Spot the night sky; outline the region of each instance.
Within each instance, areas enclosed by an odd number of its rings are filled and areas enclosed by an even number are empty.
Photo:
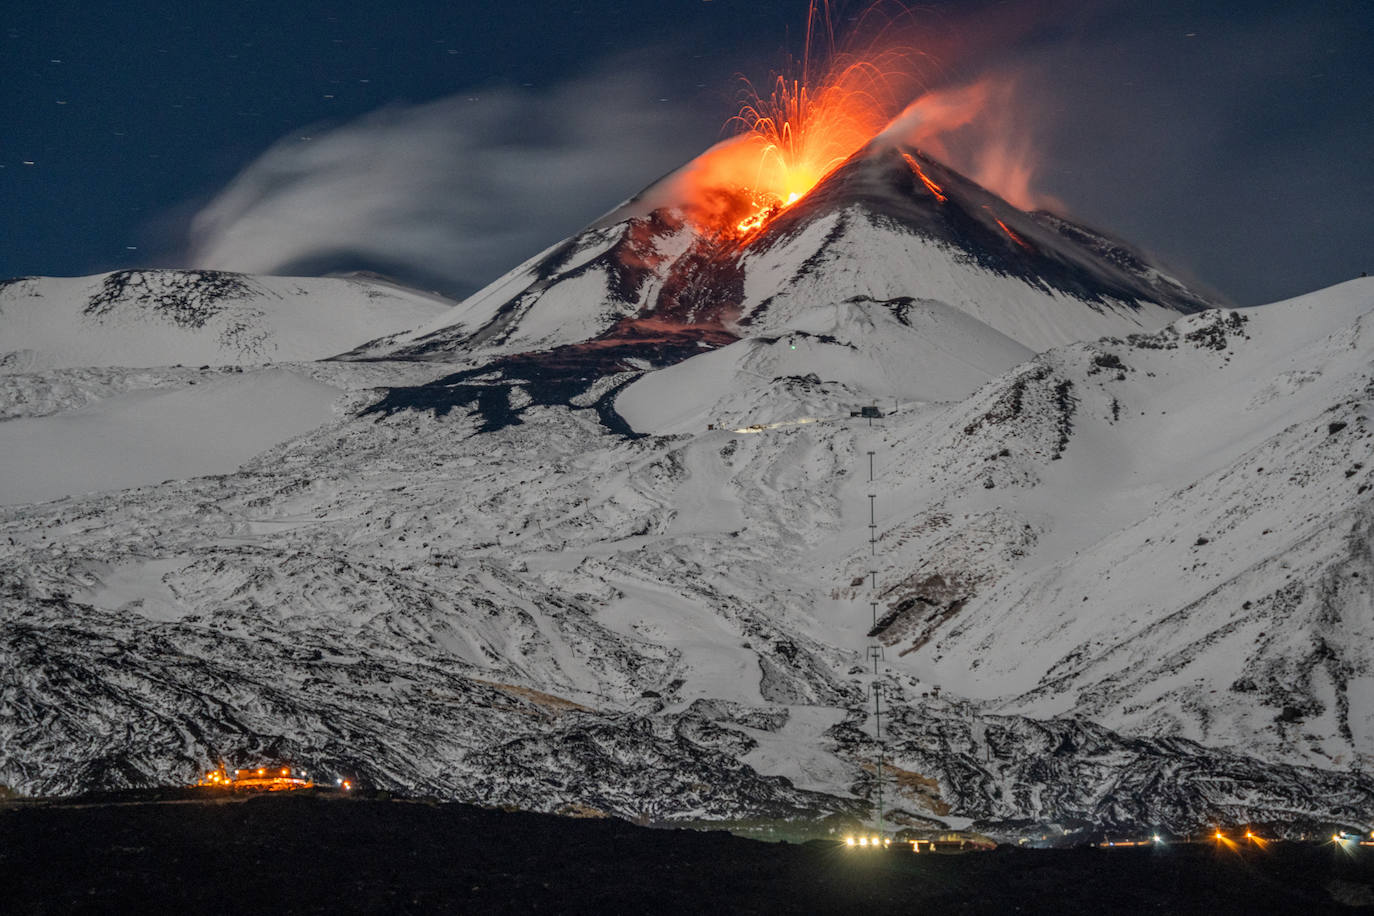
[[[282,274],[370,268],[455,295],[470,291],[574,231],[721,138],[742,73],[762,81],[787,51],[799,52],[805,0],[406,2],[92,3],[5,3],[0,30],[0,275],[79,275],[128,266],[205,266]],[[1374,271],[1374,3],[1358,0],[1307,3],[1039,0],[1032,2],[936,2],[915,9],[928,86],[959,85],[993,72],[1015,80],[1020,127],[1037,163],[1034,187],[1079,219],[1133,241],[1242,305],[1276,300]]]

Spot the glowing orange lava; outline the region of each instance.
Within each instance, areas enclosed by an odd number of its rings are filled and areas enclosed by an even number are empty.
[[[884,70],[869,61],[855,61],[833,73],[814,91],[800,80],[777,77],[771,95],[746,102],[733,121],[742,126],[747,156],[754,160],[754,173],[749,185],[763,205],[754,214],[737,224],[741,233],[757,227],[773,210],[786,208],[808,193],[820,180],[878,133],[891,115],[891,108],[882,101]]]
[[[934,182],[926,175],[917,161],[908,153],[902,151],[902,156],[919,179],[936,199],[942,203],[948,199],[939,185]]]
[[[746,244],[782,212],[806,196],[827,175],[870,142],[881,139],[937,157],[1024,210],[1054,202],[1031,192],[1035,158],[1028,131],[1036,121],[1012,77],[994,72],[965,85],[934,87],[925,83],[923,71],[935,76],[938,41],[931,56],[914,49],[913,40],[930,47],[913,8],[898,0],[873,0],[856,15],[844,17],[848,27],[842,48],[836,48],[831,0],[810,0],[803,56],[772,75],[761,91],[742,77],[740,108],[725,126],[735,134],[714,146],[677,175],[672,189],[686,219],[704,236],[730,244]],[[941,204],[949,200],[946,189],[930,179],[914,156],[906,160],[927,191]],[[1003,229],[1016,245],[1031,249],[1030,245],[1004,224]]]
[[[827,174],[881,132],[908,96],[916,54],[904,47],[874,43],[860,52],[836,51],[830,25],[829,0],[812,0],[808,12],[805,51],[798,74],[774,74],[766,96],[744,79],[740,111],[726,123],[737,135],[713,148],[696,161],[686,178],[695,191],[693,221],[721,235],[746,236],[807,194]]]
[[[1030,246],[1012,230],[1000,219],[994,219],[997,223],[1008,236],[1018,245],[1027,250],[1030,250]]]

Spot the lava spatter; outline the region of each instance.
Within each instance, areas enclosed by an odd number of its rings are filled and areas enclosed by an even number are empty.
[[[740,108],[725,126],[736,135],[701,156],[686,175],[692,219],[709,234],[726,238],[745,239],[804,196],[831,171],[880,133],[911,95],[920,53],[893,40],[885,27],[857,29],[842,48],[835,44],[830,3],[813,0],[809,7],[803,56],[772,75],[764,90],[741,77]],[[884,5],[874,4],[860,18],[862,26],[879,16]],[[859,34],[876,32],[877,38],[860,39]]]

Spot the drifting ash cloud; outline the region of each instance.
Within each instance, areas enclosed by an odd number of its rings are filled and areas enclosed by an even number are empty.
[[[502,88],[485,93],[456,95],[421,105],[388,107],[344,125],[295,133],[270,147],[192,220],[190,264],[200,267],[273,274],[317,274],[336,270],[375,269],[455,295],[465,295],[538,250],[561,239],[691,155],[692,129],[684,129],[682,108],[660,101],[653,76],[632,67],[617,67],[542,91]]]

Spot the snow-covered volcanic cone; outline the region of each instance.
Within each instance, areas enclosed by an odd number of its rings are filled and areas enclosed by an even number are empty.
[[[528,405],[565,404],[578,395],[610,419],[609,402],[632,374],[677,363],[703,349],[742,343],[724,362],[731,363],[784,335],[807,346],[785,367],[799,376],[823,369],[827,379],[885,399],[944,400],[962,395],[1042,349],[1079,339],[1152,330],[1209,304],[1126,245],[1046,212],[1025,213],[921,153],[880,137],[820,182],[808,195],[757,230],[742,236],[703,231],[687,204],[673,202],[681,180],[672,175],[580,233],[525,263],[426,326],[368,344],[347,358],[449,360],[472,359],[476,365],[418,390],[394,392],[377,410],[479,404],[491,429],[514,421]],[[681,419],[718,419],[710,393],[754,387],[731,382],[682,393],[694,401],[655,421],[638,408],[645,388],[623,402],[642,419],[639,431],[662,431]],[[522,391],[513,402],[505,393],[511,383]]]

